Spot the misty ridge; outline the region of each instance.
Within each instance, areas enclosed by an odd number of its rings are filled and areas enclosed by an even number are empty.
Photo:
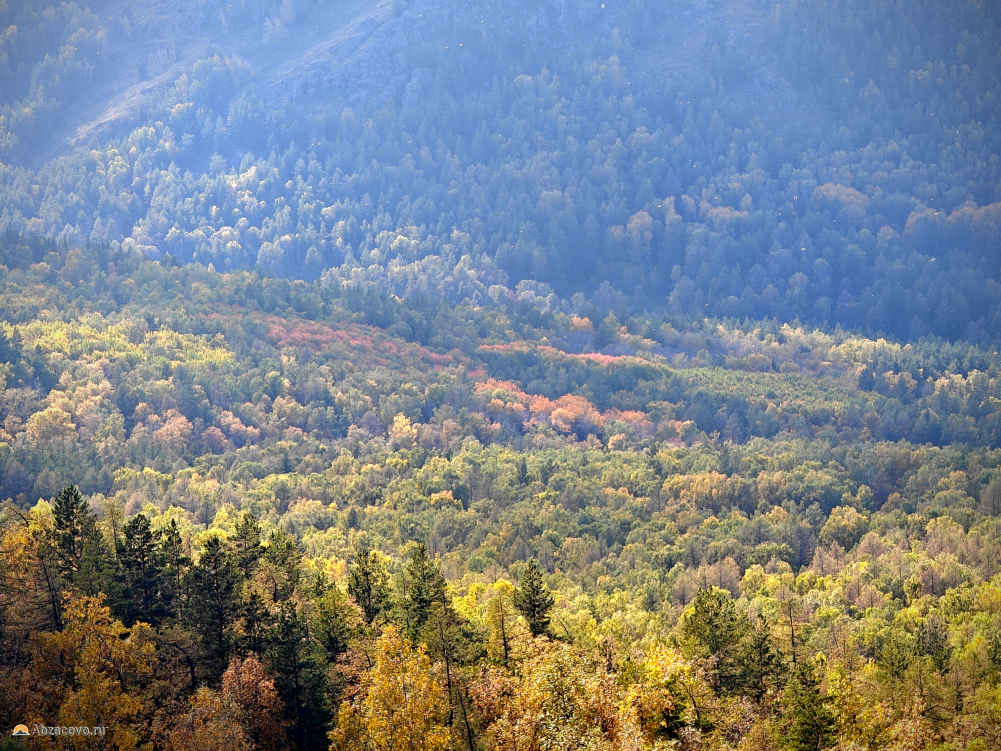
[[[407,298],[421,293],[487,301],[491,287],[541,283],[567,299],[581,291],[605,309],[656,308],[671,313],[808,322],[906,338],[927,335],[995,342],[1001,326],[998,248],[1001,216],[998,98],[998,13],[991,3],[734,2],[326,3],[283,2],[8,4],[3,13],[4,92],[0,123],[2,224],[8,231],[53,239],[61,244],[104,243],[223,269],[255,269],[265,274],[359,282]]]
[[[997,751],[1001,741],[1001,4],[987,0],[622,0],[175,0],[0,0],[0,751],[26,748],[22,734],[66,728],[65,748],[93,748],[75,729],[100,729],[102,749],[147,751]]]

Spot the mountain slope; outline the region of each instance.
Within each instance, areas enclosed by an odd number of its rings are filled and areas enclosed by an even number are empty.
[[[65,241],[122,243],[150,254],[298,277],[364,278],[388,291],[405,296],[429,289],[457,300],[465,294],[441,284],[464,255],[482,287],[544,281],[567,297],[581,291],[606,307],[652,307],[673,312],[808,321],[909,337],[929,334],[994,341],[1001,326],[1001,282],[996,253],[1001,224],[996,12],[973,2],[948,9],[930,1],[905,10],[891,3],[769,4],[748,0],[657,6],[642,4],[359,3],[336,6],[286,1],[182,6],[171,15],[157,3],[98,6],[56,23],[50,56],[31,62],[24,46],[7,55],[18,86],[3,112],[10,165],[0,170],[4,226]],[[24,28],[43,25],[40,12]]]

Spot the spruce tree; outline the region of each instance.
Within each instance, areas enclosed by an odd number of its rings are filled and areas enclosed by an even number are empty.
[[[533,636],[548,635],[550,623],[549,613],[554,604],[554,597],[544,583],[542,573],[537,562],[533,559],[529,563],[521,582],[514,595],[514,605],[527,621],[531,632]]]

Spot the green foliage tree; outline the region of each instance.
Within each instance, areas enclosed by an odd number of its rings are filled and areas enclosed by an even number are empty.
[[[312,588],[312,598],[315,604],[312,629],[317,643],[322,648],[326,661],[332,664],[348,650],[351,640],[358,628],[358,610],[351,602],[337,584],[327,581],[326,576],[317,576]]]
[[[274,625],[269,635],[268,657],[272,671],[276,678],[275,686],[283,703],[290,726],[290,735],[298,749],[326,749],[327,711],[325,704],[325,676],[316,657],[314,643],[306,620],[291,601],[284,601],[279,606]]]
[[[262,553],[260,524],[254,514],[248,511],[242,514],[235,527],[234,534],[230,537],[229,542],[234,551],[238,568],[246,576],[250,576]]]
[[[556,600],[543,581],[542,571],[534,559],[529,562],[521,581],[514,594],[514,606],[526,620],[533,636],[549,635],[550,619],[549,614]]]
[[[111,588],[112,567],[107,545],[97,526],[95,516],[76,486],[71,485],[60,491],[54,499],[53,508],[54,525],[53,536],[53,546],[58,570],[64,579],[85,594],[94,595]]]
[[[412,546],[408,554],[402,575],[399,601],[406,633],[412,642],[416,643],[427,621],[434,603],[443,601],[445,597],[446,584],[437,561],[431,557],[423,543],[418,542]]]
[[[830,698],[823,695],[813,667],[808,661],[802,660],[795,664],[793,673],[786,686],[782,701],[783,707],[781,739],[783,747],[791,751],[820,751],[832,747],[836,738],[836,725],[835,718],[830,708]]]
[[[191,562],[186,552],[177,521],[172,518],[169,523],[158,531],[156,543],[156,558],[161,562],[160,591],[161,603],[165,610],[174,618],[180,617],[179,608],[182,604],[184,576],[190,566]]]
[[[760,702],[769,690],[777,681],[783,669],[782,659],[774,645],[770,625],[764,617],[759,614],[758,620],[747,632],[741,645],[737,659],[738,663],[738,682],[742,689]]]
[[[123,525],[122,536],[118,549],[119,576],[121,583],[121,604],[118,608],[121,619],[127,626],[139,620],[156,625],[167,615],[167,609],[163,595],[163,571],[159,548],[148,518],[142,514],[138,514]]]
[[[713,684],[717,691],[733,691],[740,684],[740,644],[750,628],[746,616],[738,612],[730,593],[716,587],[700,589],[691,605],[686,610],[682,617],[681,630],[691,655],[710,659]]]
[[[299,586],[302,575],[301,565],[302,551],[300,543],[289,534],[281,530],[274,530],[269,536],[268,543],[264,548],[257,567],[257,579],[261,580],[273,603],[283,602],[292,596]],[[248,573],[241,568],[244,577]]]
[[[217,681],[228,663],[232,642],[232,629],[238,609],[238,586],[241,579],[233,553],[225,548],[219,537],[211,536],[205,543],[204,549],[196,564],[187,571],[184,581],[186,596],[184,615],[186,621],[200,638],[202,647],[202,662],[205,674],[211,681]]]
[[[347,587],[348,592],[361,609],[366,624],[372,624],[374,620],[390,606],[391,592],[388,572],[377,554],[363,541],[355,551],[355,560],[349,568]]]

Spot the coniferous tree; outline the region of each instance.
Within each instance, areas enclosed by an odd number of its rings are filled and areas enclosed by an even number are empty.
[[[139,620],[157,625],[166,614],[162,596],[162,568],[158,547],[148,519],[144,514],[138,514],[123,525],[121,541],[118,548],[119,576],[121,587],[121,605],[119,609],[123,621],[127,626]]]
[[[176,520],[172,518],[169,523],[159,531],[157,543],[157,556],[162,566],[160,579],[162,604],[166,612],[173,618],[179,618],[184,575],[192,563],[185,551],[185,547]]]
[[[97,526],[95,518],[76,486],[71,485],[63,489],[54,499],[53,512],[54,517],[53,546],[57,570],[65,581],[85,594],[93,595],[109,591],[113,572],[110,556],[104,539]]]
[[[830,699],[822,694],[812,665],[802,660],[796,664],[792,677],[787,685],[783,699],[783,729],[781,733],[781,741],[784,747],[790,751],[821,751],[832,746],[836,738],[836,723],[834,715],[829,707]]]
[[[275,686],[283,702],[290,725],[290,735],[295,742],[294,747],[303,751],[326,749],[326,729],[327,708],[325,704],[325,677],[317,662],[307,622],[291,601],[282,602],[269,636],[268,653],[273,673],[276,677]]]
[[[261,538],[261,527],[255,515],[248,511],[241,516],[235,527],[234,534],[230,539],[236,558],[237,565],[244,576],[250,576],[262,553]]]
[[[60,573],[70,580],[77,573],[85,544],[91,535],[91,529],[96,527],[92,513],[76,486],[72,485],[65,488],[55,497],[53,505],[53,514],[55,525],[53,538]]]
[[[424,543],[417,543],[410,551],[403,574],[401,604],[406,632],[411,641],[416,643],[427,620],[433,603],[443,600],[446,585],[437,562],[429,555]]]
[[[301,576],[300,564],[303,551],[298,541],[282,530],[274,530],[269,537],[267,546],[263,548],[257,567],[257,575],[269,590],[272,601],[276,603],[286,600],[297,590]],[[241,569],[242,574],[247,575],[247,570]]]
[[[758,701],[762,699],[782,669],[782,660],[773,645],[771,632],[768,622],[759,613],[758,622],[748,632],[738,654],[739,670],[739,681],[743,690]]]
[[[366,543],[362,541],[356,552],[355,561],[349,569],[347,586],[348,592],[362,610],[366,624],[371,624],[379,614],[388,609],[390,602],[390,589],[388,572],[376,552],[370,549]]]
[[[187,598],[184,614],[187,622],[201,638],[206,672],[211,680],[215,681],[222,673],[228,662],[232,639],[231,632],[238,605],[238,586],[240,578],[233,553],[225,548],[218,537],[211,537],[205,544],[205,548],[197,563],[191,567],[185,576],[185,587]]]
[[[518,616],[513,606],[514,588],[505,580],[501,584],[502,588],[489,600],[487,607],[488,648],[493,654],[494,658],[506,668],[510,668],[513,648],[513,638],[515,634],[515,622]]]
[[[548,635],[550,623],[549,613],[555,602],[554,597],[544,583],[541,570],[534,558],[529,564],[519,586],[514,593],[514,605],[526,620],[533,636]]]
[[[437,594],[439,599],[432,602],[422,634],[422,641],[428,646],[428,654],[444,667],[445,677],[445,689],[449,704],[449,723],[454,724],[459,735],[464,738],[468,751],[475,751],[475,737],[469,713],[470,703],[463,679],[462,667],[480,660],[484,654],[482,639],[469,622],[460,616],[447,599],[445,589],[441,588]]]
[[[317,576],[312,588],[312,593],[315,604],[315,612],[312,620],[315,639],[322,649],[328,662],[333,663],[342,654],[347,651],[350,639],[354,633],[357,625],[357,611],[340,588],[328,582],[323,574]]]
[[[738,686],[740,678],[739,651],[741,641],[749,627],[746,616],[739,614],[729,592],[715,587],[700,589],[690,608],[683,617],[682,632],[688,642],[689,652],[692,656],[713,659],[712,671],[716,691],[732,691]]]
[[[264,600],[258,592],[252,592],[240,606],[242,621],[241,649],[260,655],[264,655],[267,645],[267,636],[273,625],[273,620],[270,613],[265,605]]]

